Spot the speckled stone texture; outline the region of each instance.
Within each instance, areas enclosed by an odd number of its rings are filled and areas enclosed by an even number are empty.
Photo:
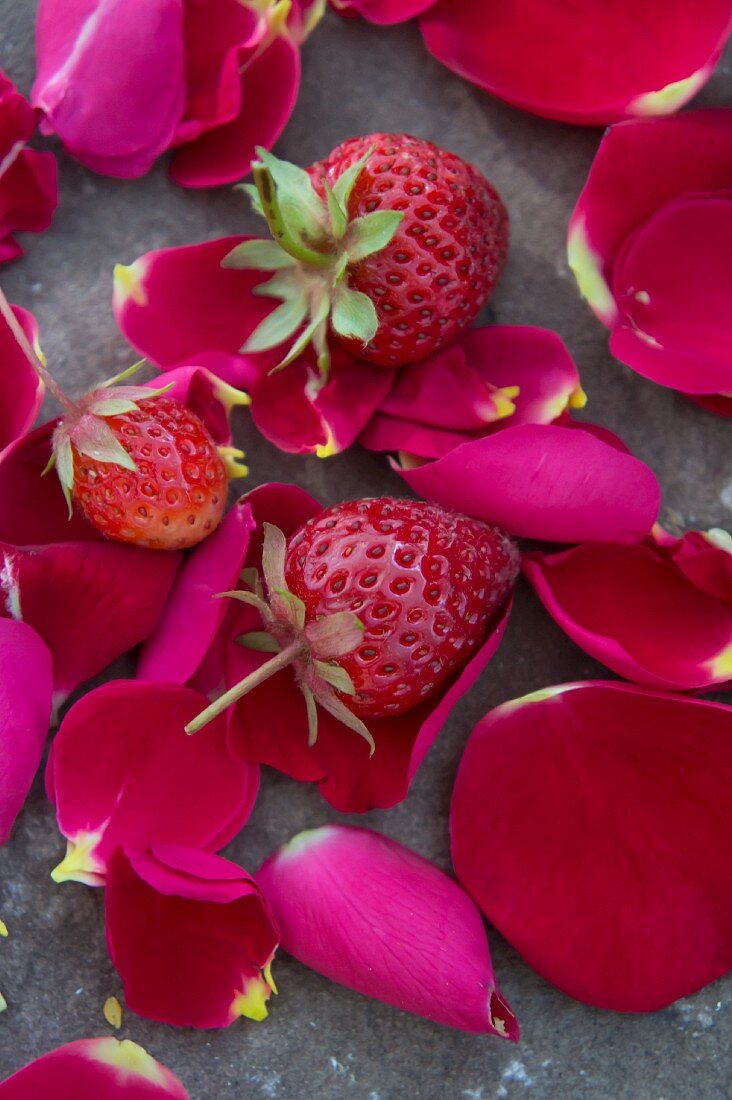
[[[194,1100],[402,1100],[545,1100],[670,1100],[677,1097],[712,1100],[730,1096],[732,980],[723,981],[663,1012],[639,1018],[601,1012],[574,1003],[540,980],[495,933],[490,936],[501,988],[520,1017],[524,1039],[519,1047],[445,1030],[343,990],[283,957],[275,968],[280,991],[264,1024],[241,1023],[222,1033],[176,1031],[126,1015],[121,1034],[142,1043],[181,1077]],[[305,49],[303,88],[298,108],[277,153],[304,164],[320,157],[347,136],[377,129],[405,130],[424,136],[474,161],[497,185],[512,214],[512,256],[485,319],[557,328],[577,359],[590,400],[587,415],[618,431],[659,476],[664,488],[663,520],[673,529],[729,525],[732,518],[731,426],[617,365],[607,353],[607,334],[578,297],[563,251],[567,222],[601,133],[547,122],[509,108],[449,74],[427,55],[413,26],[382,30],[330,15]],[[130,363],[131,353],[115,329],[110,306],[112,265],[148,250],[256,228],[242,197],[228,187],[207,193],[186,192],[169,183],[162,165],[142,181],[122,182],[97,177],[61,156],[61,205],[52,231],[27,241],[28,256],[0,272],[7,296],[37,313],[50,366],[67,387],[78,390]],[[39,780],[9,844],[0,853],[0,913],[10,926],[10,938],[0,944],[0,986],[10,1005],[0,1019],[0,1077],[61,1042],[110,1033],[102,1015],[103,1001],[121,988],[105,952],[101,893],[77,885],[53,886],[48,873],[63,851]],[[508,698],[563,681],[607,675],[565,638],[522,583],[506,640],[481,681],[463,701],[427,758],[403,806],[362,819],[449,867],[447,819],[450,790],[461,749],[472,726],[487,709]],[[380,458],[357,451],[326,461],[286,457],[260,439],[242,415],[237,440],[249,452],[253,484],[268,479],[294,480],[327,502],[365,494],[404,491]],[[294,832],[335,818],[314,789],[268,773],[251,822],[227,853],[251,869]],[[26,92],[32,83],[34,0],[0,0],[0,64]],[[730,103],[732,52],[697,102]]]

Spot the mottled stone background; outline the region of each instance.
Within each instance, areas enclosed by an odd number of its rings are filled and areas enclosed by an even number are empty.
[[[122,1034],[143,1043],[182,1078],[194,1100],[308,1100],[491,1100],[585,1100],[714,1100],[730,1096],[732,980],[727,979],[661,1013],[638,1018],[594,1011],[562,996],[534,974],[497,934],[490,935],[499,981],[523,1024],[523,1041],[519,1047],[449,1031],[342,990],[284,957],[275,966],[280,993],[265,1024],[242,1023],[221,1034],[174,1030],[125,1015]],[[443,70],[427,54],[414,27],[381,30],[330,16],[305,49],[303,93],[278,153],[303,164],[317,159],[346,136],[383,128],[420,134],[473,160],[497,184],[512,214],[512,255],[486,319],[557,328],[577,359],[590,400],[587,414],[623,435],[632,449],[655,469],[664,487],[663,518],[673,529],[729,525],[732,518],[731,426],[629,372],[609,358],[606,333],[579,299],[563,252],[566,225],[601,133],[542,121],[503,105]],[[61,205],[52,231],[28,242],[28,256],[1,272],[8,297],[36,312],[50,366],[66,386],[78,390],[128,364],[132,355],[115,329],[110,306],[112,264],[130,261],[147,249],[255,229],[242,197],[225,188],[207,193],[186,192],[169,183],[163,165],[140,182],[100,179],[61,155]],[[48,877],[63,848],[38,781],[10,844],[0,853],[0,910],[12,933],[0,946],[0,986],[10,1004],[0,1021],[0,1077],[61,1042],[110,1032],[100,1012],[105,998],[121,989],[105,953],[101,893],[72,884],[56,888]],[[556,628],[523,584],[505,643],[478,685],[459,707],[429,755],[405,803],[393,811],[369,814],[366,820],[448,868],[447,812],[451,785],[463,744],[474,722],[489,708],[508,698],[562,681],[606,675]],[[357,451],[326,462],[285,457],[258,437],[244,416],[237,433],[250,457],[253,483],[270,479],[295,480],[327,502],[403,488],[379,458]],[[251,869],[294,832],[336,817],[313,790],[270,772],[250,824],[227,853]],[[0,0],[0,64],[27,92],[33,73],[33,0]],[[730,55],[697,101],[705,104],[731,102]]]

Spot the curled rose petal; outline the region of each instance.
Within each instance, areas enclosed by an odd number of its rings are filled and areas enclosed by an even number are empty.
[[[453,860],[458,878],[492,923],[542,976],[571,996],[598,1007],[637,1012],[657,1010],[715,980],[732,968],[732,879],[727,840],[732,829],[732,809],[727,794],[732,778],[732,707],[666,695],[619,683],[588,682],[547,689],[496,708],[473,731],[459,769],[452,804]]]
[[[398,470],[406,482],[423,497],[475,517],[498,524],[517,536],[562,542],[612,540],[634,542],[644,537],[655,523],[660,503],[660,490],[653,473],[640,460],[602,441],[590,431],[556,425],[522,424],[458,446],[443,457],[423,465]]]
[[[394,24],[406,21],[421,14],[434,4],[436,0],[331,0],[332,6],[340,13],[347,16],[359,15],[373,23],[385,25]]]
[[[476,1033],[491,1033],[516,1041],[520,1034],[517,1020],[497,990],[483,920],[471,900],[452,879],[415,852],[374,831],[331,825],[299,834],[264,863],[256,877],[266,894],[281,929],[282,948],[315,971],[358,992],[445,1025]]]
[[[709,79],[730,31],[732,16],[728,0],[700,0],[691,7],[685,0],[641,0],[583,6],[579,11],[574,4],[559,4],[554,0],[501,0],[500,4],[479,0],[440,0],[421,17],[420,25],[429,52],[455,72],[510,103],[540,116],[586,125],[599,125],[634,116],[671,114],[689,100]]]
[[[182,32],[183,0],[41,0],[36,25],[37,74],[32,93],[33,104],[43,110],[48,130],[56,132],[69,152],[90,169],[101,173],[126,178],[142,176],[171,142],[183,110],[185,95],[183,38]]]
[[[30,429],[40,409],[43,399],[45,388],[26,349],[20,341],[14,325],[5,315],[0,302],[0,361],[2,365],[0,372],[0,455],[3,449]],[[11,307],[14,319],[19,325],[24,337],[37,354],[41,354],[38,342],[38,326],[32,314],[17,307]]]
[[[0,542],[0,613],[26,622],[41,636],[54,657],[54,702],[58,706],[73,689],[148,637],[157,626],[182,557],[176,553],[160,553],[109,542],[78,541],[25,547]]]
[[[251,875],[221,857],[188,848],[157,845],[147,852],[127,853],[119,847],[110,857],[105,897],[109,954],[122,979],[128,1008],[144,1017],[176,1026],[203,1028],[226,1027],[242,1016],[261,1021],[267,1014],[267,1001],[274,988],[269,970],[280,936],[264,896]]]
[[[106,684],[83,697],[66,714],[53,744],[47,771],[48,797],[55,804],[58,827],[68,843],[67,855],[52,874],[56,882],[74,880],[93,885],[103,885],[111,852],[120,844],[140,849],[152,843],[177,843],[210,850],[220,849],[234,837],[249,817],[258,788],[258,768],[234,761],[227,750],[225,722],[219,718],[193,739],[184,733],[184,725],[206,705],[206,699],[187,688],[173,685],[121,681]]]
[[[26,144],[36,131],[38,115],[5,75],[0,70],[0,264],[23,255],[23,249],[12,234],[19,232],[42,232],[50,226],[58,200],[57,168],[55,158],[51,153],[32,150]]]
[[[319,714],[317,742],[308,746],[308,722],[305,701],[289,669],[272,676],[243,699],[230,711],[230,744],[237,757],[269,765],[301,781],[318,782],[321,794],[335,808],[343,812],[363,812],[374,807],[388,808],[403,800],[414,775],[454,706],[473,684],[496,651],[504,634],[511,605],[503,608],[482,646],[456,676],[447,682],[445,690],[416,707],[392,718],[368,720],[377,747],[372,757],[368,744],[326,713]],[[291,486],[271,485],[255,490],[243,499],[251,504],[258,528],[250,544],[245,566],[261,570],[262,523],[275,524],[287,537],[323,508],[312,498]],[[237,603],[226,617],[215,649],[217,660],[223,661],[227,686],[237,683],[259,666],[267,655],[236,643],[238,636],[263,628],[257,609]]]
[[[0,844],[7,841],[13,824],[24,803],[40,761],[51,717],[52,673],[51,656],[43,642],[28,625],[0,617]]]
[[[188,1094],[179,1080],[140,1046],[129,1039],[121,1040],[110,1037],[79,1040],[57,1048],[34,1061],[0,1083],[0,1100],[38,1100],[41,1096],[56,1100],[136,1100],[189,1100]]]
[[[588,653],[625,678],[654,687],[675,690],[703,689],[732,679],[732,598],[727,604],[700,588],[674,561],[657,552],[652,544],[631,546],[612,543],[586,544],[556,555],[534,553],[524,556],[524,571],[547,610],[567,634]],[[715,552],[729,558],[732,571],[732,552],[719,548]]]

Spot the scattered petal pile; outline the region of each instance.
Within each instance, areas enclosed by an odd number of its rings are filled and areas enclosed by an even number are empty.
[[[57,170],[55,158],[51,153],[28,149],[28,143],[35,133],[38,123],[38,114],[23,97],[4,73],[0,69],[0,264],[20,257],[24,250],[15,237],[16,232],[42,232],[50,226],[58,200]]]

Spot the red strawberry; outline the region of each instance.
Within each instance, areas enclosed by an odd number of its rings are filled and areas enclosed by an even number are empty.
[[[276,652],[276,656],[210,706],[188,728],[190,733],[269,676],[291,663],[307,700],[313,740],[316,702],[370,741],[370,736],[360,717],[385,718],[412,708],[440,689],[468,660],[489,631],[492,618],[511,590],[520,565],[517,549],[507,535],[496,527],[420,501],[379,498],[344,503],[331,507],[309,521],[286,543],[282,533],[266,524],[263,565],[270,603],[264,603],[262,590],[234,594],[259,608],[267,631],[243,638],[244,643]]]
[[[283,363],[290,362],[312,339],[324,368],[329,331],[354,355],[380,365],[397,367],[426,358],[454,339],[477,314],[493,290],[506,259],[508,244],[508,214],[497,192],[476,168],[430,143],[404,134],[376,134],[348,140],[305,172],[259,149],[261,163],[253,167],[258,190],[249,189],[274,234],[274,242],[248,241],[231,251],[224,266],[270,269],[278,272],[263,292],[284,301],[255,332],[246,347],[252,352],[270,349],[302,331]]]

